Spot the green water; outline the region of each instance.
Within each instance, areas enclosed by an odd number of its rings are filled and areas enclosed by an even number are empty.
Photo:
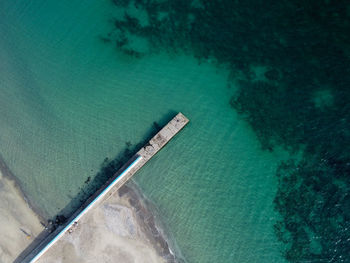
[[[123,150],[126,142],[137,143],[142,140],[154,121],[160,121],[171,112],[181,111],[191,120],[190,124],[135,177],[142,190],[156,205],[169,233],[174,239],[186,262],[283,262],[281,246],[272,230],[278,216],[273,209],[273,200],[276,193],[277,183],[275,172],[279,161],[286,156],[282,151],[263,151],[254,133],[230,106],[229,101],[236,89],[227,85],[228,71],[223,67],[218,67],[209,60],[200,64],[191,54],[158,53],[137,59],[118,52],[113,46],[102,42],[99,37],[109,32],[111,27],[112,5],[109,1],[79,1],[75,0],[53,1],[1,1],[0,6],[0,126],[0,144],[1,154],[21,183],[29,198],[48,216],[53,216],[66,206],[77,193],[88,176],[95,176],[105,157],[112,158]]]

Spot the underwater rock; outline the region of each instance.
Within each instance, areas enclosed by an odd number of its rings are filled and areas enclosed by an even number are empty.
[[[278,188],[275,200],[275,208],[282,220],[276,222],[275,231],[278,239],[286,245],[284,256],[291,262],[346,262],[350,254],[349,247],[350,208],[348,193],[350,189],[350,102],[350,34],[350,14],[348,1],[295,1],[289,0],[278,2],[270,0],[264,1],[234,1],[230,0],[196,1],[185,0],[177,1],[135,0],[133,5],[146,12],[149,19],[149,25],[143,27],[137,19],[128,15],[116,21],[114,29],[124,33],[115,39],[118,49],[128,55],[137,58],[157,52],[164,51],[173,55],[182,52],[193,55],[200,63],[209,59],[215,59],[217,65],[224,65],[231,73],[230,79],[238,89],[229,101],[232,108],[240,114],[254,130],[264,150],[272,151],[276,147],[283,147],[291,153],[301,153],[301,162],[291,160],[281,164],[276,174],[278,179]],[[135,36],[145,39],[153,49],[141,54],[127,45]],[[270,69],[263,74],[266,79],[262,81],[254,81],[250,71],[251,67],[257,65]],[[116,5],[126,7],[134,1],[114,0]],[[326,88],[328,93],[319,93],[321,85]],[[240,81],[231,76],[237,76],[236,72],[241,72]],[[103,171],[109,173],[113,170],[106,167]]]

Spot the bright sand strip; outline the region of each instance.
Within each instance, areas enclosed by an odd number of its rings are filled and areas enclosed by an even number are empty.
[[[124,190],[118,192],[98,206],[94,208],[87,214],[79,220],[78,225],[72,227],[72,232],[67,231],[62,238],[49,249],[37,262],[40,263],[102,263],[117,262],[126,263],[162,263],[167,261],[164,258],[164,246],[158,241],[151,237],[147,227],[140,218],[148,220],[149,214],[143,212],[144,206],[138,202],[135,207],[135,203],[140,201],[133,191],[124,186]]]
[[[28,205],[24,199],[20,191],[16,186],[15,182],[7,177],[0,173],[0,263],[10,263],[29,245],[40,232],[44,230],[43,226],[40,224],[40,220]]]

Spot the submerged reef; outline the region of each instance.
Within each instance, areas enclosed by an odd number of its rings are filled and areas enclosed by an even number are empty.
[[[123,10],[123,15],[117,15],[113,20],[113,29],[107,37],[106,44],[114,43],[118,50],[136,58],[159,52],[177,53],[181,52],[195,56],[199,62],[210,61],[226,66],[231,72],[228,82],[233,80],[238,89],[229,100],[230,104],[252,127],[265,150],[273,151],[276,146],[283,147],[292,153],[301,153],[301,158],[281,163],[276,173],[278,184],[274,207],[281,217],[275,225],[275,231],[278,238],[283,244],[285,258],[291,262],[349,262],[350,250],[350,151],[350,27],[350,5],[348,1],[289,0],[273,1],[191,0],[164,1],[154,0],[115,0],[110,3],[119,11]]]
[[[319,156],[315,157],[310,156],[297,164],[292,161],[283,163],[279,168],[277,174],[279,178],[279,188],[276,196],[275,203],[276,209],[282,216],[283,220],[281,220],[274,226],[279,239],[289,246],[285,254],[287,259],[293,262],[349,262],[350,248],[350,234],[349,230],[350,226],[350,198],[349,194],[350,186],[350,159],[344,160],[320,160]]]

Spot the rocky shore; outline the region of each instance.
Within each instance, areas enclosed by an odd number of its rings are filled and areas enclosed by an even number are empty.
[[[174,254],[174,245],[170,243],[166,233],[164,232],[165,228],[160,220],[156,216],[155,212],[156,210],[152,203],[142,194],[139,187],[132,181],[123,186],[118,192],[119,196],[127,200],[132,209],[136,215],[136,219],[143,232],[144,232],[146,237],[153,245],[157,251],[159,255],[166,259],[166,262],[173,263],[178,263],[185,262],[181,258],[178,251]]]

